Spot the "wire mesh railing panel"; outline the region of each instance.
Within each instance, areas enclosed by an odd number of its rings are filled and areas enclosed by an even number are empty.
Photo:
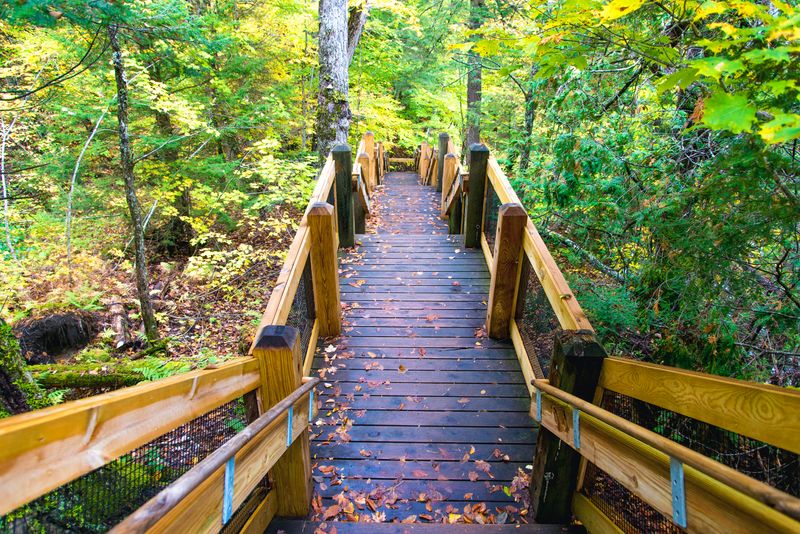
[[[217,408],[179,427],[111,462],[106,465],[54,490],[30,503],[0,518],[0,534],[50,533],[86,533],[105,532],[121,521],[248,425],[248,410],[243,396]]]
[[[494,254],[494,247],[496,235],[499,213],[499,209],[501,205],[500,200],[493,187],[491,180],[487,179],[483,216],[483,234],[489,246],[490,251]]]
[[[800,497],[800,455],[677,413],[613,391],[605,391],[601,405],[604,409],[736,470],[754,479],[758,480],[796,497]]]
[[[287,326],[291,326],[297,329],[300,338],[301,348],[301,354],[305,355],[309,345],[315,318],[315,307],[311,269],[311,262],[310,255],[305,264],[289,313],[286,323]]]
[[[549,368],[555,336],[562,329],[541,284],[529,260],[527,254],[523,254],[522,265],[520,277],[520,286],[517,299],[517,307],[515,317],[522,341],[537,377],[547,377],[549,373]]]
[[[668,534],[677,534],[683,531],[667,517],[631,492],[612,477],[590,462],[587,467],[583,492],[593,504],[619,528],[627,534],[651,533]]]

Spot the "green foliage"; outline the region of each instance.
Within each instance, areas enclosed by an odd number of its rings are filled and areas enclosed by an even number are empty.
[[[154,357],[149,357],[142,360],[132,367],[133,371],[140,373],[144,376],[146,380],[153,381],[190,371],[191,364],[179,361],[168,361]]]

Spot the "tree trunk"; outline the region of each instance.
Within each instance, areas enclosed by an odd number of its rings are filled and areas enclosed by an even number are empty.
[[[370,8],[370,0],[365,0],[363,4],[359,4],[350,9],[348,24],[347,49],[348,59],[348,67],[352,62],[355,51],[359,42],[369,14]]]
[[[134,162],[128,131],[128,104],[127,81],[120,47],[118,39],[118,24],[110,23],[108,29],[109,40],[113,53],[112,57],[113,61],[117,91],[117,112],[118,118],[121,172],[125,183],[126,200],[128,205],[132,224],[135,253],[135,276],[145,334],[149,341],[157,341],[159,337],[156,323],[149,294],[148,272],[144,238],[144,227],[141,215],[141,211],[135,187]]]
[[[468,154],[470,145],[480,142],[481,104],[482,82],[482,61],[481,56],[471,49],[468,53],[467,96],[467,120],[466,149]],[[468,26],[471,30],[478,30],[482,25],[484,5],[484,0],[470,0],[470,16]],[[475,34],[472,39],[480,39],[479,35]]]
[[[320,0],[319,5],[319,85],[317,127],[317,142],[320,158],[324,161],[334,144],[347,142],[351,116],[348,100],[348,69],[347,40],[348,9],[346,0]]]

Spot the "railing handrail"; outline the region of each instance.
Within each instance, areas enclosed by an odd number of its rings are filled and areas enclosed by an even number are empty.
[[[301,399],[307,396],[320,381],[316,376],[307,380],[293,392],[264,413],[180,477],[148,501],[109,532],[116,534],[142,532],[147,530],[164,517],[210,477],[218,471],[260,433],[274,423]]]

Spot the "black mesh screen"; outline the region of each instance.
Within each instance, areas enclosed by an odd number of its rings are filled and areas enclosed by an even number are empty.
[[[114,461],[71,482],[0,518],[0,534],[41,533],[83,533],[106,532],[215,450],[247,425],[250,411],[243,396],[217,408],[136,449]]]
[[[315,317],[315,308],[311,270],[311,260],[309,256],[304,268],[286,323],[287,326],[291,326],[297,329],[301,342],[301,354],[305,355],[309,345]]]
[[[653,533],[677,534],[683,531],[672,522],[673,521],[635,495],[609,475],[592,464],[588,464],[583,492],[595,506],[626,534]]]
[[[494,255],[494,246],[496,234],[499,213],[499,209],[501,205],[500,201],[493,187],[490,179],[486,180],[486,190],[483,215],[483,232],[490,250]]]
[[[537,378],[543,378],[548,376],[550,360],[552,355],[554,337],[561,329],[557,318],[550,304],[539,280],[529,260],[527,254],[523,254],[520,282],[520,287],[517,300],[517,308],[515,318],[520,331],[521,337],[535,374]]]

